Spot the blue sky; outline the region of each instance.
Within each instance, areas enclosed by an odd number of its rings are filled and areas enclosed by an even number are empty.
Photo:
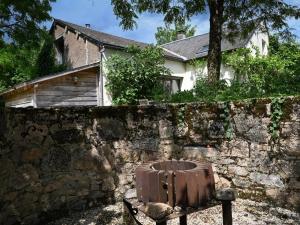
[[[92,29],[98,30],[104,32],[144,42],[151,43],[155,43],[155,37],[154,35],[158,26],[163,26],[164,24],[162,15],[152,14],[142,14],[137,21],[138,25],[137,29],[130,31],[125,31],[119,26],[119,22],[113,12],[111,4],[111,0],[57,0],[57,2],[52,4],[52,10],[51,15],[56,18],[71,22],[79,25],[83,25],[87,23],[91,24]],[[207,15],[200,15],[196,17],[193,17],[190,23],[197,26],[197,30],[196,34],[206,33],[209,29],[209,21]],[[300,36],[300,20],[289,20],[290,27],[295,28],[294,32],[298,37],[298,41]],[[290,3],[300,6],[300,0],[289,0]],[[49,28],[51,24],[47,22],[47,27]]]

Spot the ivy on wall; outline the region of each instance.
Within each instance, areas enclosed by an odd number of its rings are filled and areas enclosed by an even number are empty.
[[[222,106],[222,114],[221,112],[220,117],[223,121],[223,124],[225,132],[225,138],[229,140],[231,140],[233,137],[233,127],[231,122],[230,107],[230,102],[225,102]]]
[[[271,121],[269,127],[269,131],[273,140],[277,139],[279,136],[280,121],[282,117],[283,113],[283,111],[282,107],[285,100],[285,99],[281,97],[276,97],[278,98],[273,98],[271,102]]]

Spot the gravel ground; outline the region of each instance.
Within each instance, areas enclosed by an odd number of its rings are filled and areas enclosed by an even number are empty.
[[[300,224],[300,214],[283,208],[276,207],[271,207],[266,203],[262,202],[258,202],[247,200],[239,199],[233,203],[233,225],[286,225],[291,224],[296,225]],[[85,212],[73,214],[68,217],[46,224],[48,225],[113,225],[122,224],[122,203],[117,203],[117,204],[85,211]],[[217,206],[201,212],[188,215],[188,225],[222,225],[222,217],[221,206]],[[144,225],[154,225],[155,223],[139,214],[138,219]],[[178,225],[179,223],[177,219],[168,221],[168,225]]]

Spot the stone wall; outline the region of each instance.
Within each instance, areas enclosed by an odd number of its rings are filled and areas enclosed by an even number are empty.
[[[270,124],[275,124],[270,99],[256,100],[226,104],[183,104],[169,105],[78,108],[40,109],[5,109],[0,111],[0,224],[34,224],[67,213],[71,210],[82,210],[86,208],[121,200],[124,190],[134,187],[134,168],[144,161],[167,158],[206,159],[213,162],[217,187],[231,186],[237,189],[240,197],[262,200],[270,200],[277,204],[289,207],[299,207],[300,171],[300,97],[286,99],[280,108],[284,114],[280,117],[279,137],[272,139],[269,129]]]

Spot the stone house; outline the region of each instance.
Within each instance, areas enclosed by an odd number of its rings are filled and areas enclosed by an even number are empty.
[[[148,46],[147,44],[101,32],[91,29],[87,23],[85,27],[57,19],[55,19],[50,30],[50,34],[53,35],[56,54],[57,62],[67,64],[68,70],[57,74],[46,76],[27,82],[20,84],[1,93],[8,107],[41,107],[64,106],[94,106],[92,105],[104,106],[111,105],[111,98],[105,87],[106,79],[105,60],[113,54],[123,54],[125,48],[130,45],[136,45],[142,47]],[[195,66],[193,62],[200,58],[205,58],[208,53],[209,34],[204,34],[186,38],[181,36],[175,41],[160,46],[163,50],[165,61],[165,66],[171,70],[172,76],[164,78],[166,85],[170,86],[170,91],[174,93],[180,90],[189,90],[193,88],[197,77],[207,75],[207,69],[205,65],[200,68]],[[267,33],[263,33],[258,29],[249,34],[247,38],[239,39],[232,43],[224,39],[222,42],[222,51],[231,51],[235,49],[245,47],[253,49],[258,49],[260,54],[265,55],[268,53],[268,47],[269,41]],[[228,68],[222,65],[221,72],[221,78],[228,80],[233,79],[233,72]]]

